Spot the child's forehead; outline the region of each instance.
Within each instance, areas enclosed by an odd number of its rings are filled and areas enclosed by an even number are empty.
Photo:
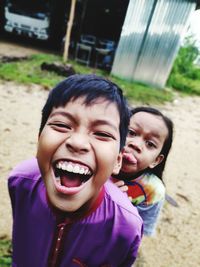
[[[83,96],[76,98],[71,98],[66,104],[58,105],[57,107],[53,107],[52,111],[50,116],[58,110],[64,110],[68,112],[69,113],[78,113],[82,116],[84,116],[89,113],[89,115],[93,116],[97,115],[104,116],[113,118],[113,114],[114,115],[116,120],[120,120],[120,114],[117,103],[113,102],[101,97],[89,100],[85,99],[87,98]],[[81,111],[82,113],[79,112]]]
[[[147,129],[156,135],[156,136],[164,129],[166,133],[167,136],[168,132],[168,129],[162,117],[158,115],[146,112],[140,111],[142,112],[138,112],[133,115],[130,120],[130,127],[134,127],[135,126],[141,129]]]
[[[130,122],[134,122],[136,121],[141,122],[148,124],[150,119],[152,121],[158,121],[156,122],[160,121],[158,122],[166,124],[165,123],[163,119],[160,115],[153,114],[145,111],[140,111],[136,113],[131,116],[130,121]]]
[[[91,107],[92,108],[98,107],[98,109],[112,108],[117,109],[118,113],[119,111],[118,106],[116,102],[110,100],[103,97],[90,98],[86,96],[82,96],[74,98],[73,97],[63,106],[69,106],[67,105],[74,106],[81,105],[82,107],[86,109]]]

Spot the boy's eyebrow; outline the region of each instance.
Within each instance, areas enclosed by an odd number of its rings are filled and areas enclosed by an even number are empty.
[[[112,122],[105,119],[97,119],[93,124],[94,126],[103,125],[107,125],[111,126],[114,130],[118,131],[119,129],[119,128],[115,126]],[[50,118],[55,116],[57,115],[61,115],[65,117],[69,118],[76,123],[76,118],[75,120],[74,116],[67,112],[63,111],[54,111],[54,113],[53,111],[49,117],[50,117]]]

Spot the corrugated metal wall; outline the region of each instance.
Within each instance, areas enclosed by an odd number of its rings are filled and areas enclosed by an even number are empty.
[[[165,84],[169,75],[175,58],[179,49],[181,40],[186,27],[188,26],[188,21],[191,14],[195,9],[196,5],[196,1],[182,0],[130,0],[121,35],[116,52],[112,69],[112,74],[125,79],[138,81],[159,87],[163,87]]]

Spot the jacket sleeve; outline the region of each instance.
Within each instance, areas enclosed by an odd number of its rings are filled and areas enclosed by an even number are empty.
[[[161,210],[163,206],[164,202],[164,200],[163,200],[151,205],[149,205],[141,204],[137,206],[136,206],[140,215],[143,220],[144,224],[144,235],[149,236],[153,236],[155,233]]]
[[[15,214],[16,198],[17,198],[18,184],[20,180],[21,179],[16,179],[18,178],[14,176],[10,176],[8,179],[8,189],[11,203],[12,211],[13,218]]]

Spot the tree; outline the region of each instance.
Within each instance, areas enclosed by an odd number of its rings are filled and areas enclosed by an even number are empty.
[[[183,44],[180,49],[174,64],[171,74],[173,73],[177,73],[182,74],[186,76],[190,75],[194,68],[194,61],[196,60],[200,53],[195,43],[196,43],[193,36],[191,35],[186,37]]]

